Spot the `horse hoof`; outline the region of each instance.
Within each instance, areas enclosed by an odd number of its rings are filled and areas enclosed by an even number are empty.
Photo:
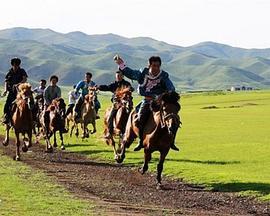
[[[51,147],[50,148],[46,148],[48,149],[44,151],[47,153],[53,153],[53,148]]]
[[[142,175],[146,172],[142,169],[144,168],[138,168],[138,172]]]
[[[19,156],[15,156],[12,158],[16,161],[20,161],[20,157]]]
[[[2,142],[3,146],[8,146],[9,142],[5,140]]]
[[[157,190],[161,190],[162,188],[162,184],[160,183],[158,183],[156,187]]]
[[[65,150],[65,146],[63,144],[61,147],[61,150]]]
[[[96,130],[95,130],[90,133],[92,134],[96,133]]]
[[[23,152],[27,152],[28,151],[28,147],[26,146],[22,146],[22,150]]]

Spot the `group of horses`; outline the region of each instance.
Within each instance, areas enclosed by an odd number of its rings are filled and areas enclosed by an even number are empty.
[[[12,116],[11,124],[6,124],[6,136],[3,142],[5,146],[9,144],[9,131],[13,127],[16,137],[16,151],[15,160],[20,160],[20,133],[23,137],[23,142],[22,151],[26,152],[32,145],[32,134],[36,135],[36,143],[38,143],[41,137],[44,137],[46,142],[46,153],[53,153],[53,147],[57,147],[56,131],[59,132],[61,143],[61,150],[65,149],[63,138],[63,133],[68,131],[71,137],[75,128],[75,135],[79,137],[79,126],[81,126],[82,134],[82,138],[88,138],[90,133],[96,133],[96,110],[95,112],[96,89],[90,87],[89,92],[84,98],[79,118],[74,118],[74,111],[67,116],[65,115],[66,105],[62,97],[54,99],[50,105],[44,108],[43,102],[39,102],[33,103],[33,94],[30,83],[23,83],[18,86],[18,94],[11,111]],[[179,101],[180,97],[178,93],[174,92],[166,92],[151,102],[151,113],[145,126],[143,134],[144,154],[144,162],[143,167],[139,170],[143,175],[148,169],[148,163],[150,162],[153,151],[160,151],[160,158],[157,167],[157,178],[158,188],[161,184],[161,175],[165,158],[169,151],[172,144],[175,140],[176,133],[181,124],[180,118],[178,114],[180,107]],[[120,88],[115,93],[114,107],[108,108],[105,113],[104,122],[105,127],[104,134],[107,135],[109,131],[109,117],[112,109],[117,109],[116,115],[114,119],[114,130],[112,136],[105,136],[105,142],[113,147],[114,154],[114,158],[118,163],[122,163],[125,158],[126,150],[138,136],[139,132],[136,121],[138,121],[136,109],[133,109],[132,94],[130,88]],[[88,128],[89,123],[94,127],[92,132]],[[54,137],[53,146],[49,138]]]

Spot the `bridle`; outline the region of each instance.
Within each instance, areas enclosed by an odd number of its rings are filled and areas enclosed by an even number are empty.
[[[181,127],[182,123],[178,114],[176,113],[170,112],[172,113],[168,113],[164,115],[164,108],[163,110],[164,105],[161,105],[159,112],[160,114],[161,123],[161,127],[163,128],[167,127],[167,129],[169,129],[166,123],[166,121],[170,120],[171,118],[176,123],[177,127],[177,128]]]

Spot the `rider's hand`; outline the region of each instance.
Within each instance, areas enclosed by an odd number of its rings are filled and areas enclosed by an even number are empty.
[[[121,65],[125,63],[124,62],[122,58],[118,55],[117,54],[114,58],[114,60],[117,65]]]
[[[7,91],[4,91],[2,95],[4,98],[7,94]]]

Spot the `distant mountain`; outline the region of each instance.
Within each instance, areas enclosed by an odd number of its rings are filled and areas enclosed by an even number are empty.
[[[41,29],[12,28],[0,31],[0,80],[3,81],[4,75],[10,66],[9,62],[12,57],[17,56],[21,58],[23,62],[23,66],[27,71],[31,79],[36,81],[42,78],[48,79],[49,75],[56,74],[60,77],[60,83],[63,85],[71,85],[79,81],[87,70],[94,73],[94,80],[98,83],[110,83],[114,78],[114,71],[118,69],[113,61],[114,54],[120,54],[126,61],[129,66],[138,69],[147,66],[147,59],[152,55],[157,55],[161,56],[163,63],[162,68],[168,71],[178,90],[212,89],[227,89],[234,85],[242,85],[260,88],[270,88],[270,49],[245,49],[212,42],[204,42],[188,47],[184,47],[173,45],[160,41],[145,37],[128,38],[113,34],[93,35],[89,35],[78,31],[65,34],[56,32],[49,29]]]

